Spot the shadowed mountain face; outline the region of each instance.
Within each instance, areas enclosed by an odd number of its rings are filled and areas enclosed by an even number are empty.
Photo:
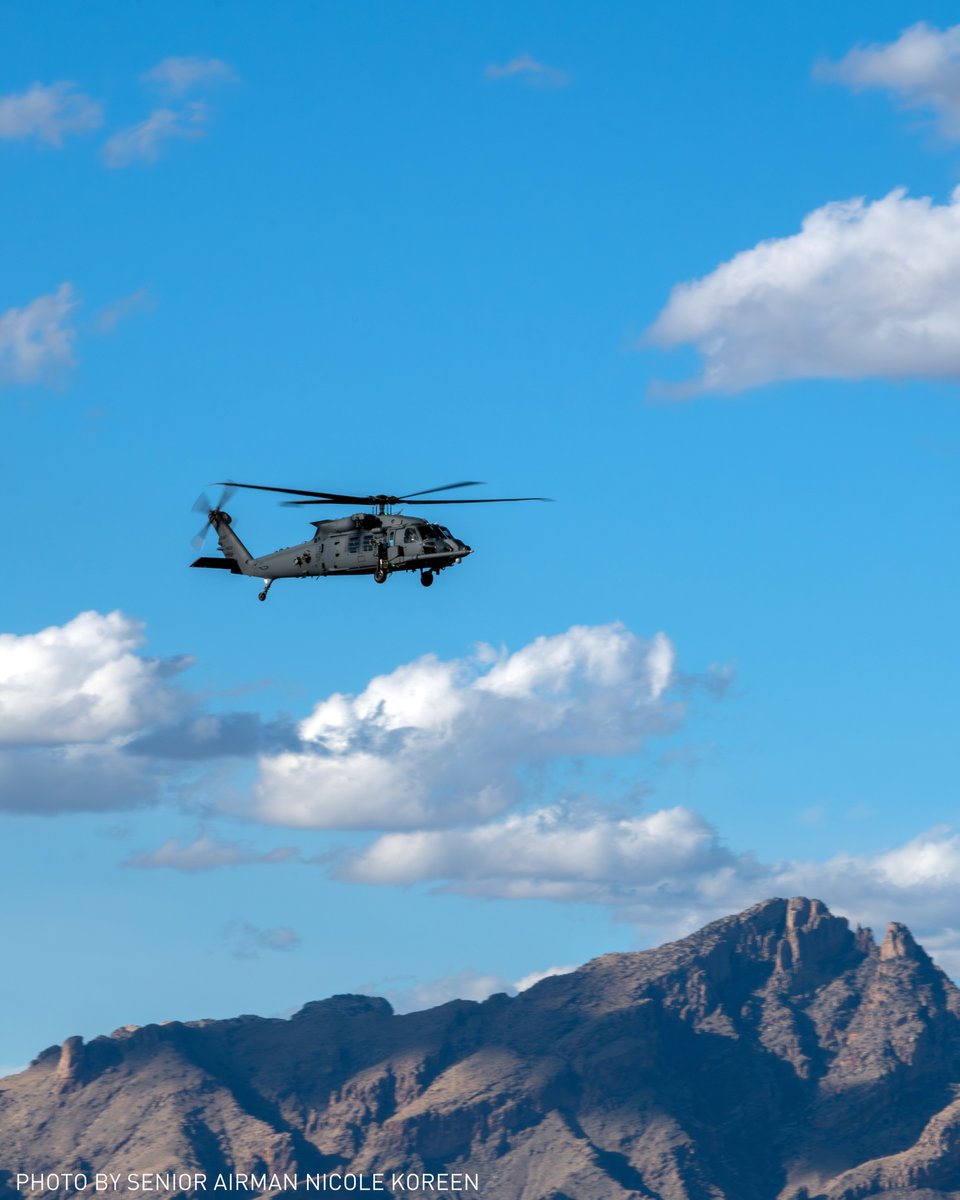
[[[815,899],[773,899],[653,951],[602,956],[569,975],[547,979],[513,999],[498,995],[483,1003],[456,1001],[425,1012],[395,1016],[385,1000],[343,995],[307,1005],[289,1021],[253,1017],[123,1029],[84,1045],[78,1037],[44,1051],[23,1074],[0,1081],[0,1195],[15,1196],[15,1172],[219,1172],[372,1173],[460,1171],[478,1176],[480,1200],[853,1200],[882,1194],[890,1200],[960,1199],[960,994],[901,925],[892,924],[879,948],[868,930],[853,931]]]

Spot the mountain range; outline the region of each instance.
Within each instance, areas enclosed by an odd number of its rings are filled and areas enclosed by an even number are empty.
[[[115,1176],[103,1191],[146,1192],[145,1177],[167,1198],[190,1194],[276,1195],[279,1189],[478,1197],[482,1200],[858,1200],[960,1200],[960,992],[901,924],[891,923],[879,945],[869,929],[853,929],[816,899],[771,899],[654,950],[604,955],[565,975],[547,978],[517,996],[453,1002],[425,1011],[397,1016],[385,999],[345,994],[307,1004],[289,1020],[254,1016],[124,1028],[85,1043],[79,1036],[43,1051],[23,1073],[0,1080],[0,1197],[92,1195],[95,1175]],[[66,1172],[79,1172],[86,1189],[63,1179]]]

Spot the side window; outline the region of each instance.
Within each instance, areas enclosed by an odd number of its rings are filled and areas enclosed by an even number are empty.
[[[358,552],[360,541],[359,535],[355,535],[349,538],[347,546],[347,552],[350,553]]]
[[[364,551],[369,551],[373,549],[373,544],[374,544],[372,535],[365,535],[363,538],[362,547]]]

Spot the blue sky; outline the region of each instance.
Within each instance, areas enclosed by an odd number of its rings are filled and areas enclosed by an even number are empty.
[[[402,1007],[489,993],[610,950],[641,948],[772,894],[814,893],[856,921],[906,920],[950,971],[960,970],[955,726],[960,324],[960,35],[947,5],[805,6],[622,4],[236,4],[5,6],[0,13],[0,423],[7,572],[0,626],[0,823],[5,871],[4,955],[12,974],[0,1029],[0,1066],[17,1067],[50,1042],[147,1021],[287,1011],[332,991],[381,991]],[[489,481],[477,495],[552,495],[556,504],[436,510],[477,553],[427,592],[409,578],[279,583],[260,606],[253,581],[189,571],[197,492],[226,477],[316,490],[409,492],[466,477]],[[238,532],[257,552],[301,539],[305,516],[243,492],[230,502]]]

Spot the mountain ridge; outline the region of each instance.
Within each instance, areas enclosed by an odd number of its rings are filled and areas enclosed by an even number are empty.
[[[290,1020],[252,1017],[123,1028],[85,1043],[77,1037],[43,1051],[23,1074],[0,1080],[0,1184],[11,1197],[17,1171],[133,1171],[444,1172],[477,1172],[483,1195],[503,1200],[617,1200],[631,1196],[669,1200],[834,1200],[960,1198],[960,993],[903,926],[893,921],[878,946],[869,930],[853,929],[819,900],[770,899],[655,949],[599,956],[566,975],[548,977],[514,998],[500,995],[397,1016],[382,998],[344,995],[307,1003]]]

